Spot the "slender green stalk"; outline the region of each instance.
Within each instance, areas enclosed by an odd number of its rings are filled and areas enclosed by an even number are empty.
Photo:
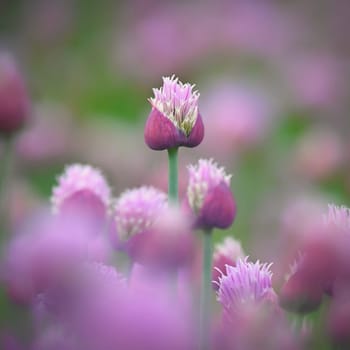
[[[211,311],[212,275],[212,234],[211,230],[205,230],[202,235],[203,247],[203,254],[202,277],[201,297],[200,302],[200,350],[206,350],[210,349],[210,327]]]
[[[169,200],[174,203],[178,203],[178,148],[176,147],[177,148],[172,148],[168,149],[168,160],[169,166],[168,185],[168,192]]]
[[[0,172],[0,243],[2,243],[5,237],[5,233],[9,228],[9,202],[9,183],[11,179],[11,173],[13,158],[13,137],[8,137],[4,139],[3,157],[1,161]]]

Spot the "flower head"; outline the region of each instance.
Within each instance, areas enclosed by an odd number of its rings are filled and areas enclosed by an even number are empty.
[[[110,199],[110,189],[105,179],[99,170],[89,165],[74,164],[66,167],[64,172],[58,179],[58,185],[54,188],[51,200],[53,205],[54,212],[60,212],[60,211],[65,203],[74,196],[77,201],[83,201],[88,198],[94,197],[107,209]]]
[[[200,210],[203,205],[206,194],[213,188],[221,183],[226,183],[229,187],[231,175],[226,175],[224,168],[217,165],[217,163],[214,163],[212,159],[207,160],[205,159],[200,159],[197,165],[189,165],[188,169],[189,175],[189,182],[187,192],[188,200],[191,207],[197,212]]]
[[[200,159],[197,165],[191,165],[188,167],[189,175],[189,182],[187,190],[187,199],[190,207],[196,216],[198,216],[198,226],[209,227],[227,228],[232,224],[236,211],[236,205],[229,187],[231,175],[226,175],[224,168],[220,167],[211,160]]]
[[[158,89],[153,89],[154,97],[149,99],[151,105],[165,115],[168,119],[172,121],[177,128],[182,130],[185,135],[188,136],[192,129],[198,116],[198,100],[200,95],[198,91],[193,90],[195,86],[188,83],[183,84],[174,75],[170,77],[163,77],[163,86]]]
[[[167,204],[167,195],[163,192],[153,187],[143,187],[128,190],[121,194],[115,205],[115,220],[118,237],[122,241],[126,241],[131,237],[142,232],[150,227],[153,223],[157,215]]]
[[[32,219],[34,221],[13,237],[6,250],[5,263],[4,261],[5,271],[3,278],[6,288],[13,300],[23,303],[28,303],[38,294],[58,285],[64,284],[68,277],[85,262],[90,261],[97,261],[101,262],[100,256],[95,256],[91,250],[91,246],[94,242],[94,237],[91,232],[91,225],[80,217],[75,216],[60,218],[44,212]]]
[[[11,57],[6,54],[0,54],[0,133],[11,134],[21,129],[27,121],[29,116],[29,99],[22,77],[19,72]]]
[[[128,252],[130,257],[134,260],[146,266],[160,270],[171,270],[188,265],[192,262],[195,251],[195,243],[191,228],[191,222],[186,214],[180,208],[171,206],[164,206],[157,214],[151,228],[132,237],[128,243]]]
[[[262,264],[258,261],[255,263],[249,262],[247,256],[244,260],[239,259],[235,267],[226,265],[226,275],[222,275],[219,281],[220,286],[217,295],[218,300],[227,312],[231,313],[237,311],[240,307],[250,303],[258,303],[269,300],[274,297],[274,293],[271,280],[272,276],[272,272],[270,270],[271,264]]]
[[[315,310],[321,305],[323,291],[319,283],[315,282],[314,276],[307,271],[308,266],[305,266],[305,262],[308,263],[305,254],[299,252],[297,257],[290,266],[289,271],[285,278],[286,280],[279,293],[279,304],[287,310],[299,313],[307,313]]]
[[[221,257],[219,256],[224,256],[229,258],[235,261],[240,258],[243,258],[245,255],[242,248],[241,243],[237,240],[231,237],[226,237],[222,243],[216,245],[214,253],[214,259]]]
[[[216,245],[214,252],[213,259],[213,270],[212,272],[213,286],[216,291],[218,289],[220,276],[226,271],[225,265],[235,266],[238,259],[242,259],[245,255],[240,242],[231,237],[226,237],[222,243]]]
[[[147,144],[151,149],[160,150],[182,146],[191,147],[195,147],[202,141],[204,134],[204,128],[202,120],[198,110],[198,106],[199,92],[194,90],[194,85],[184,84],[177,79],[174,75],[170,77],[163,77],[163,86],[158,89],[153,89],[154,97],[149,99],[152,106],[152,110],[147,121],[145,128],[145,140]]]
[[[328,212],[324,217],[324,223],[327,225],[333,225],[340,229],[345,230],[350,232],[350,209],[344,206],[339,207],[333,204],[329,204],[328,207]]]

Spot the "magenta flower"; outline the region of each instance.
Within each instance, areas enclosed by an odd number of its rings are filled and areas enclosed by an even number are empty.
[[[225,265],[235,266],[238,259],[244,258],[245,254],[243,250],[240,242],[231,237],[226,237],[221,244],[217,244],[214,251],[213,260],[213,269],[212,273],[213,285],[214,289],[217,290],[219,286],[219,282],[220,276],[226,272],[226,268]]]
[[[163,87],[154,90],[154,97],[149,99],[152,106],[152,110],[146,122],[144,134],[146,144],[152,149],[157,150],[162,150],[179,147],[179,146],[194,147],[200,144],[204,136],[204,127],[201,116],[198,111],[198,103],[199,93],[193,90],[194,86],[187,83],[183,84],[174,75],[171,77],[163,77]]]
[[[11,134],[21,129],[26,123],[28,121],[30,105],[29,99],[23,80],[12,59],[7,54],[0,54],[0,133]]]
[[[222,167],[220,168],[212,159],[208,160],[200,159],[196,166],[191,165],[188,167],[189,175],[189,182],[187,190],[187,200],[190,207],[197,219],[196,224],[197,227],[208,229],[215,228],[228,228],[232,224],[236,214],[236,204],[230,189],[230,181],[231,175],[227,175]]]
[[[96,223],[99,228],[101,227],[106,217],[110,201],[110,189],[105,179],[100,171],[96,168],[94,168],[89,165],[74,164],[66,167],[64,172],[58,179],[58,185],[53,189],[53,193],[51,199],[54,213],[61,213],[70,215],[71,211],[79,212],[87,217],[85,218]]]
[[[71,323],[71,330],[78,338],[82,344],[81,348],[92,350],[103,349],[107,350],[118,349],[128,349],[132,350],[153,349],[189,350],[194,348],[195,337],[187,310],[172,298],[162,289],[157,291],[153,289],[148,291],[145,287],[141,292],[137,287],[137,290],[121,288],[109,284],[96,287],[92,293],[85,293],[85,297],[81,299],[80,304],[74,313]]]
[[[322,300],[323,290],[320,284],[316,282],[312,275],[310,275],[304,266],[305,256],[300,254],[290,268],[290,272],[286,277],[286,281],[283,285],[279,294],[279,302],[281,306],[287,310],[302,313],[307,313],[316,310],[320,305]]]
[[[96,242],[96,237],[91,231],[91,225],[85,221],[85,217],[73,216],[69,218],[53,217],[44,214],[37,218],[21,232],[12,239],[7,248],[3,267],[4,269],[2,278],[6,289],[12,300],[22,303],[29,303],[40,293],[42,293],[65,282],[74,272],[78,268],[85,262],[92,261],[104,262],[105,255],[101,256],[100,249],[96,252],[95,246]]]
[[[194,239],[191,228],[191,223],[187,216],[178,208],[174,207],[164,207],[159,212],[156,219],[151,227],[133,237],[128,244],[128,250],[133,259],[151,268],[162,270],[171,270],[189,265],[193,258],[195,250]]]
[[[217,293],[217,298],[226,312],[230,315],[238,311],[246,305],[260,303],[266,301],[273,301],[275,297],[275,293],[272,287],[272,281],[271,283],[272,273],[270,270],[271,264],[262,264],[258,261],[255,263],[249,262],[247,256],[244,260],[239,259],[235,267],[226,265],[226,275],[223,274],[219,279],[219,289]]]
[[[132,237],[143,232],[151,227],[160,211],[167,205],[167,195],[163,192],[153,187],[149,187],[143,186],[143,187],[127,190],[118,198],[115,207],[115,213],[114,211],[116,228],[119,241],[124,242],[128,241]]]
[[[348,247],[350,243],[350,209],[343,206],[341,208],[334,205],[329,205],[328,213],[323,218],[323,224],[320,219],[320,225],[315,229],[313,234],[308,237],[303,246],[303,252],[305,256],[302,266],[303,273],[306,274],[308,283],[320,286],[327,294],[332,294],[336,285],[343,283],[343,281],[347,281],[350,274],[350,259],[348,251]]]

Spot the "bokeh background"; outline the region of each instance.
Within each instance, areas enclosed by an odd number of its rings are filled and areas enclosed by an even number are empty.
[[[150,151],[143,142],[143,126],[150,110],[147,99],[152,96],[152,88],[161,86],[161,77],[176,74],[184,82],[194,83],[201,94],[200,110],[205,122],[206,137],[197,149],[180,149],[180,188],[184,194],[187,180],[186,165],[202,157],[212,157],[233,174],[232,186],[238,205],[237,219],[230,233],[241,240],[247,253],[255,258],[271,261],[284,252],[279,251],[281,234],[305,222],[311,210],[324,212],[328,202],[350,205],[350,126],[349,107],[350,4],[347,0],[275,1],[260,0],[178,1],[135,0],[121,1],[57,0],[0,0],[0,47],[14,56],[24,74],[32,101],[32,119],[17,141],[16,175],[12,182],[11,217],[14,228],[22,223],[33,210],[48,203],[52,187],[65,164],[74,162],[89,163],[102,169],[117,195],[127,188],[148,184],[166,189],[167,179],[166,152]]]

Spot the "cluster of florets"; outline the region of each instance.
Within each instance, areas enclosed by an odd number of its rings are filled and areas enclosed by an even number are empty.
[[[247,257],[243,260],[239,259],[235,266],[226,265],[226,271],[219,280],[218,300],[223,306],[228,313],[232,313],[238,310],[238,312],[243,305],[254,303],[259,303],[263,301],[274,299],[274,293],[272,287],[272,273],[270,270],[272,264],[262,264],[258,261],[254,263],[248,261]]]
[[[62,208],[62,206],[74,196],[78,194],[85,196],[89,195],[93,196],[102,203],[105,207],[107,209],[110,203],[111,196],[111,192],[109,187],[101,172],[96,168],[89,166],[90,165],[72,164],[74,165],[67,166],[63,174],[58,179],[58,185],[53,190],[52,198],[51,199],[54,212],[58,213]]]
[[[350,209],[344,206],[339,207],[331,203],[328,207],[328,212],[324,217],[324,221],[325,225],[329,225],[327,226],[333,225],[345,231],[346,231],[350,232]]]
[[[117,232],[120,239],[124,241],[128,239],[136,234],[141,233],[150,228],[157,216],[167,205],[167,195],[163,192],[153,187],[140,187],[140,188],[128,190],[121,194],[121,196],[117,199],[114,212]]]
[[[144,135],[146,144],[152,149],[157,150],[161,150],[179,147],[179,146],[194,147],[198,145],[202,142],[204,135],[204,129],[203,122],[198,110],[198,105],[199,93],[193,90],[195,85],[183,84],[175,76],[163,78],[163,86],[158,89],[154,89],[154,97],[149,99],[152,106],[152,110],[146,122]]]
[[[178,129],[182,130],[185,135],[188,137],[198,117],[198,103],[199,95],[198,91],[194,91],[195,85],[184,84],[177,79],[174,75],[171,77],[163,77],[163,86],[158,89],[153,89],[154,97],[149,99],[151,105],[168,118]]]
[[[221,228],[228,228],[232,224],[236,214],[236,205],[230,187],[230,181],[231,175],[226,175],[223,167],[219,167],[212,159],[208,160],[200,159],[197,165],[192,165],[188,166],[189,180],[187,191],[187,198],[189,206],[197,218],[196,226],[204,228],[210,228],[214,227]]]

